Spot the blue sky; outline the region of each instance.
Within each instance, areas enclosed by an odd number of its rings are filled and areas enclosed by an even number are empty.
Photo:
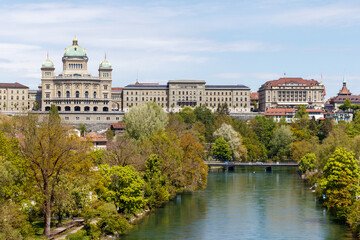
[[[210,84],[245,84],[255,91],[266,81],[276,79],[284,75],[294,77],[313,78],[320,81],[322,73],[328,98],[336,94],[341,87],[343,76],[347,79],[349,89],[355,94],[360,94],[360,1],[288,0],[246,0],[136,1],[114,1],[110,0],[85,1],[0,1],[0,66],[1,82],[20,82],[35,90],[40,82],[40,67],[48,52],[55,65],[57,75],[62,71],[61,58],[66,47],[70,45],[75,34],[80,44],[86,49],[89,59],[88,69],[93,75],[97,75],[98,64],[102,61],[106,52],[107,58],[113,65],[113,86],[121,87],[136,82],[137,75],[140,82],[155,82],[164,83],[172,79],[201,79]]]

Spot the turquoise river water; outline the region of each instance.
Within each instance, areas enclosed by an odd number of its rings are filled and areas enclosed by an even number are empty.
[[[331,240],[352,240],[351,234],[346,226],[332,221],[328,213],[316,201],[315,196],[301,180],[294,170],[281,170],[270,172],[266,172],[261,168],[250,169],[237,169],[233,172],[210,172],[208,176],[208,184],[206,190],[192,193],[186,193],[178,196],[167,205],[146,216],[130,234],[120,237],[127,240],[140,239],[212,239],[216,240],[235,239],[259,239],[264,240],[291,239],[314,240],[322,239]]]

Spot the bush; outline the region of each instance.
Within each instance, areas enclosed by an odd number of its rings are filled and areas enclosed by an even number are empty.
[[[79,230],[78,232],[71,234],[66,237],[67,240],[89,240],[91,239],[90,236],[87,236],[87,232],[84,230]]]

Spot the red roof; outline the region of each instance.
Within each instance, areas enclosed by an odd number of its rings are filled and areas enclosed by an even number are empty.
[[[113,129],[124,129],[124,124],[122,123],[114,123],[111,125]]]
[[[266,110],[264,114],[266,116],[279,116],[279,115],[283,116],[295,114],[295,113],[297,110],[298,109],[282,108],[273,108]],[[314,112],[323,113],[324,111],[320,109],[306,109],[306,112]]]
[[[258,92],[254,92],[250,94],[250,100],[258,100],[259,98]]]
[[[279,78],[278,80],[274,80],[266,82],[265,85],[266,86],[281,86],[284,84],[294,83],[299,84],[305,84],[307,86],[312,86],[319,85],[319,82],[313,79],[309,80],[308,80],[301,78]]]
[[[113,91],[121,91],[124,89],[119,87],[115,87],[110,89]]]
[[[346,88],[348,87],[344,86],[343,87],[340,91],[338,95],[351,95],[351,92]]]
[[[3,88],[30,88],[26,86],[16,82],[14,83],[0,83],[0,87]]]
[[[86,139],[90,139],[90,141],[95,142],[107,142],[107,138],[104,136],[96,132],[90,132],[86,134],[84,138]]]

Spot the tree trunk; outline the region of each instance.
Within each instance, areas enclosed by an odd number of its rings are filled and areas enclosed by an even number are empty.
[[[47,181],[44,181],[45,199],[44,210],[45,214],[44,225],[44,230],[43,235],[44,235],[48,238],[50,237],[50,233],[51,217],[51,202],[49,188]]]

